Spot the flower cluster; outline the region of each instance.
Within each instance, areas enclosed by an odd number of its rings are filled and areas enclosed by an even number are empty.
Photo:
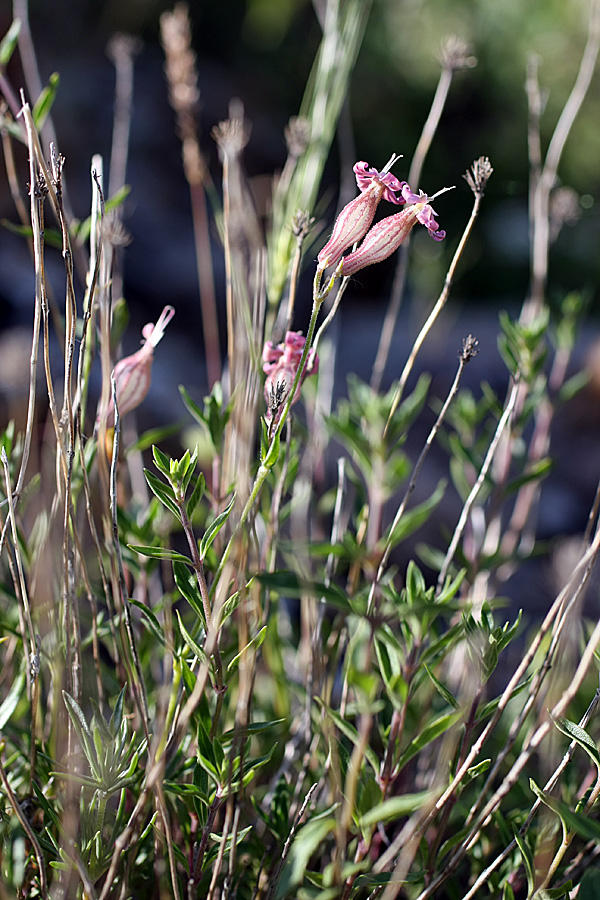
[[[346,205],[337,218],[331,237],[318,256],[319,269],[337,265],[345,250],[364,236],[370,227],[380,200],[385,199],[395,204],[403,204],[406,200],[395,195],[401,190],[402,184],[398,179],[385,169],[380,172],[363,161],[358,161],[353,168],[360,193],[356,198]]]
[[[395,252],[405,239],[414,225],[419,222],[426,227],[430,236],[435,240],[442,240],[446,234],[434,219],[437,214],[430,205],[431,198],[423,192],[414,193],[407,182],[401,182],[384,169],[380,172],[361,161],[353,166],[360,194],[343,208],[336,220],[331,238],[318,255],[318,267],[321,271],[342,261],[341,274],[347,276],[366,266],[382,261]],[[402,211],[384,219],[371,227],[378,203],[382,198],[398,205],[406,205]],[[362,239],[362,244],[344,258],[344,251]]]
[[[283,404],[292,385],[300,363],[306,340],[301,332],[287,332],[284,341],[276,346],[270,341],[266,342],[262,353],[263,369],[267,376],[264,389],[267,406],[267,421],[278,420]],[[306,377],[317,373],[319,362],[316,352],[312,348],[308,354],[306,362],[292,402],[294,403],[299,399],[300,387]]]

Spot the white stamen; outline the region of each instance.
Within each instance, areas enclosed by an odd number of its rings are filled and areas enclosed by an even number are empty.
[[[402,158],[402,155],[396,155],[394,152],[382,170],[381,170],[380,174],[382,175],[387,174],[398,159]]]
[[[451,186],[449,187],[445,187],[438,191],[433,195],[429,198],[428,202],[430,202],[442,194],[453,189],[457,186]]]

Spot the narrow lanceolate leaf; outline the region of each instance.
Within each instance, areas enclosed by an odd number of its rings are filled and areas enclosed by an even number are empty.
[[[0,706],[0,731],[3,730],[15,710],[20,698],[26,679],[25,664],[23,664],[19,673],[5,699]]]
[[[113,734],[117,734],[120,730],[123,719],[124,709],[124,702],[126,689],[127,685],[124,685],[119,694],[109,723],[109,726],[113,732]]]
[[[153,611],[142,602],[130,597],[130,604],[140,609],[147,622],[149,629],[161,646],[165,646],[165,633]]]
[[[191,518],[195,509],[202,498],[205,488],[205,477],[203,473],[200,473],[197,479],[191,495],[187,503],[187,515]]]
[[[186,556],[176,551],[170,549],[157,547],[147,546],[128,544],[127,546],[133,551],[150,558],[177,561],[184,563],[192,567],[192,561]]]
[[[590,757],[597,767],[600,773],[600,754],[596,745],[592,738],[586,730],[579,725],[563,717],[551,717],[553,722],[558,729],[573,741],[575,741]]]
[[[187,566],[180,562],[174,560],[173,565],[173,570],[175,583],[180,593],[187,601],[206,628],[206,622],[204,609],[202,600],[196,577]]]
[[[573,886],[572,880],[569,880],[557,888],[543,889],[537,892],[536,896],[536,900],[568,900]],[[578,895],[579,899],[582,897],[581,891]],[[596,899],[599,895],[595,895]]]
[[[596,868],[589,868],[585,873],[581,883],[578,895],[578,900],[596,900],[600,895],[600,869]]]
[[[531,897],[535,889],[535,866],[532,852],[524,837],[520,835],[519,831],[515,828],[514,833],[514,837],[523,859],[528,887],[527,898]]]
[[[14,19],[6,34],[0,43],[0,67],[4,68],[9,62],[16,47],[21,28],[21,23],[20,19]]]
[[[151,490],[160,501],[174,516],[180,520],[180,514],[176,503],[174,499],[172,488],[161,481],[158,477],[148,470],[144,468],[144,474],[147,482]]]
[[[542,790],[536,783],[534,779],[530,778],[530,788],[536,795],[540,801],[559,816],[563,830],[563,838],[565,837],[569,829],[565,820],[561,813],[561,812],[554,799],[547,793]]]
[[[564,802],[551,797],[540,789],[531,778],[530,781],[530,788],[540,797],[541,801],[559,816],[565,829],[575,831],[585,839],[596,843],[600,842],[600,823],[596,820],[573,810]]]
[[[43,89],[34,105],[32,112],[32,116],[37,129],[41,129],[49,114],[55,99],[58,89],[60,78],[58,73],[54,72],[50,77],[48,83]]]
[[[315,699],[339,730],[343,734],[356,746],[360,741],[357,729],[334,710],[329,707],[319,697],[315,695]],[[379,777],[379,771],[380,765],[378,757],[373,748],[367,745],[365,749],[365,757],[371,766],[376,776]]]
[[[265,624],[260,630],[251,640],[231,661],[228,666],[227,671],[228,677],[238,666],[241,658],[243,654],[255,651],[261,646],[266,636],[267,631],[267,627]]]
[[[417,810],[423,809],[433,798],[433,793],[426,791],[415,793],[402,795],[390,798],[376,805],[360,819],[363,826],[367,826],[398,819],[411,814]]]
[[[155,445],[153,445],[152,450],[154,462],[157,468],[168,478],[170,477],[170,458]]]
[[[406,763],[416,755],[426,746],[444,733],[458,721],[463,713],[459,711],[441,716],[430,723],[414,739],[403,752],[398,762],[397,767],[398,771],[403,768]]]
[[[425,665],[424,667],[428,675],[438,692],[443,698],[447,704],[458,710],[459,704],[447,687],[441,682],[437,678],[429,666]]]
[[[207,529],[201,541],[199,550],[201,559],[204,560],[207,552],[219,532],[226,522],[233,508],[235,501],[235,493],[230,502],[224,511],[218,515]]]
[[[87,759],[93,774],[97,780],[101,780],[101,774],[96,757],[93,738],[85,719],[83,712],[77,703],[70,694],[63,690],[62,692],[66,707]]]
[[[204,650],[200,645],[189,633],[183,624],[178,610],[176,612],[179,625],[182,636],[188,646],[199,660],[206,660],[206,654]]]

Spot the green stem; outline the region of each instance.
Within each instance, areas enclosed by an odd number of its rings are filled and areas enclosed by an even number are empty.
[[[291,389],[288,393],[282,413],[272,434],[268,449],[259,467],[248,499],[221,558],[214,580],[209,593],[209,598],[213,597],[217,586],[232,549],[234,541],[241,529],[245,524],[275,460],[276,447],[287,418],[300,381],[313,340],[320,307],[339,274],[337,269],[326,286],[321,290],[321,283],[322,271],[317,269],[314,280],[313,297],[313,305],[305,343],[300,361]]]
[[[200,556],[197,544],[185,505],[185,498],[178,485],[173,485],[175,496],[182,524],[188,543],[192,557],[193,564],[202,599],[206,623],[207,637],[209,632],[212,616],[211,602],[205,575],[203,561]],[[218,644],[218,636],[215,632],[214,639],[214,649],[212,653],[214,659],[216,687],[216,705],[211,730],[211,739],[215,735],[223,704],[223,697],[225,690],[222,660]]]

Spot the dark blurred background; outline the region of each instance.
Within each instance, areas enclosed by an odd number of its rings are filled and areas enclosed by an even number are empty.
[[[520,301],[527,288],[527,115],[524,85],[527,58],[532,53],[540,56],[540,82],[548,95],[541,130],[546,145],[574,81],[586,39],[588,0],[504,0],[374,0],[352,82],[343,127],[344,142],[354,142],[354,157],[381,167],[393,151],[404,155],[393,171],[404,178],[439,77],[437,51],[444,36],[455,33],[469,42],[479,65],[455,76],[443,117],[419,186],[431,194],[446,184],[458,184],[457,191],[438,200],[439,219],[450,237],[437,253],[425,239],[419,241],[433,270],[423,275],[413,266],[413,281],[434,292],[470,210],[471,196],[460,176],[477,156],[488,155],[494,168],[479,226],[463,260],[454,293],[456,303],[499,304]],[[92,154],[110,155],[115,70],[105,50],[116,31],[134,35],[143,41],[135,65],[134,105],[127,182],[132,186],[124,217],[134,240],[125,255],[126,300],[157,315],[166,299],[194,308],[196,290],[189,198],[180,160],[180,146],[167,96],[159,34],[159,15],[173,5],[161,0],[62,0],[59,14],[53,4],[30,0],[29,17],[43,82],[56,70],[62,79],[53,114],[76,216],[85,217],[90,209],[89,167]],[[289,117],[297,112],[321,33],[311,0],[228,0],[218,4],[203,0],[190,4],[201,95],[200,116],[203,142],[216,183],[221,177],[211,128],[226,116],[230,97],[240,97],[253,130],[244,161],[250,178],[270,176],[285,163],[284,129]],[[563,229],[551,256],[551,290],[596,289],[600,222],[595,204],[600,178],[600,81],[596,78],[568,143],[559,170],[561,182],[577,191],[579,221]],[[29,322],[30,298],[21,272],[7,264],[5,250],[0,266],[4,321]],[[385,303],[394,261],[363,275],[361,289],[377,303]],[[338,148],[334,145],[321,193],[334,201],[339,177]],[[4,33],[12,20],[9,2],[1,7],[0,28]],[[14,218],[5,184],[1,196],[2,217]],[[18,88],[18,65],[9,74]]]
[[[419,325],[439,292],[449,260],[470,214],[472,196],[461,176],[477,156],[488,155],[494,167],[479,222],[462,260],[445,317],[422,351],[422,367],[432,369],[441,395],[452,378],[461,338],[470,331],[479,336],[482,352],[469,371],[474,387],[485,377],[501,391],[507,376],[496,351],[497,313],[502,307],[517,313],[528,287],[527,195],[528,191],[526,72],[528,56],[537,53],[545,104],[541,127],[544,150],[575,80],[587,35],[589,0],[374,0],[342,119],[340,142],[334,143],[320,192],[327,206],[325,232],[332,226],[340,177],[340,159],[363,160],[381,168],[393,151],[404,155],[393,171],[404,179],[439,78],[438,48],[451,33],[468,41],[478,66],[457,74],[419,186],[430,194],[451,183],[458,187],[434,203],[448,239],[435,245],[423,231],[416,236],[408,295],[394,340],[387,381],[398,375]],[[132,318],[123,343],[128,353],[139,346],[141,325],[157,318],[166,302],[178,312],[157,352],[150,406],[153,417],[166,422],[184,415],[176,386],[182,382],[199,398],[206,387],[189,191],[183,174],[174,114],[169,106],[159,28],[160,14],[173,6],[163,0],[62,0],[61,5],[29,0],[29,19],[43,82],[57,70],[61,79],[53,116],[75,216],[89,215],[91,155],[110,156],[115,76],[106,48],[114,33],[131,34],[141,41],[136,63],[130,150],[126,179],[132,190],[124,205],[124,222],[133,239],[123,255],[124,293]],[[220,184],[220,167],[211,129],[227,116],[230,97],[240,97],[253,128],[244,161],[250,179],[270,178],[285,162],[284,126],[298,110],[321,34],[311,0],[193,0],[189,5],[199,74],[201,139],[216,184]],[[549,295],[552,304],[570,290],[585,291],[590,311],[572,367],[584,365],[596,341],[600,227],[597,201],[600,185],[600,77],[596,75],[560,162],[560,181],[576,193],[571,219],[558,236],[551,253]],[[586,393],[557,437],[558,474],[541,514],[549,532],[582,530],[600,463],[598,450],[599,390]],[[337,328],[337,382],[342,392],[348,370],[369,377],[394,270],[393,258],[374,269],[360,272],[341,308]],[[24,242],[5,229],[0,232],[0,365],[5,392],[27,366],[33,295],[32,268]],[[0,217],[16,221],[6,181],[0,178]],[[0,32],[5,33],[13,17],[9,1],[0,5]],[[61,285],[61,256],[49,250],[49,265]],[[16,88],[23,82],[17,60],[7,73]],[[303,330],[307,296],[293,325]],[[23,182],[27,180],[25,151],[19,147]],[[216,267],[217,289],[222,304],[222,270]],[[561,467],[561,452],[568,447],[568,464]]]

